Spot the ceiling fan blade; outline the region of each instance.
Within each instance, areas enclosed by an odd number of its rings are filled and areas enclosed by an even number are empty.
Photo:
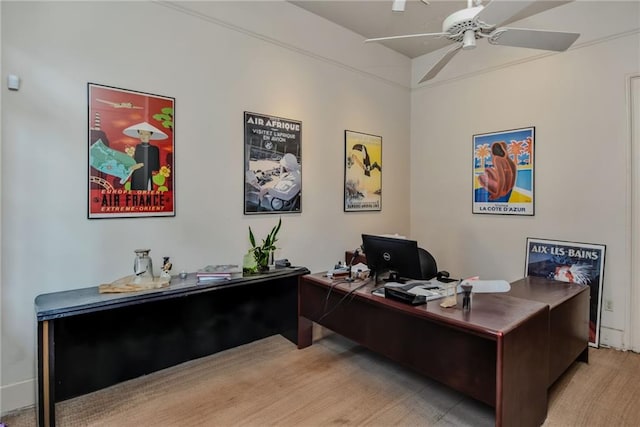
[[[499,28],[492,33],[489,38],[489,43],[496,45],[500,45],[518,47],[556,51],[565,51],[573,44],[580,35],[579,33],[572,33],[529,29],[507,28]]]
[[[437,62],[419,82],[422,83],[435,77],[445,65],[449,64],[448,63],[462,47],[462,43],[458,43],[455,47],[451,49]]]
[[[392,7],[392,11],[397,12],[404,12],[405,10],[405,6],[406,0],[393,0]]]
[[[364,43],[371,42],[384,41],[389,40],[402,39],[418,37],[435,36],[448,36],[451,34],[444,32],[440,33],[428,33],[410,34],[406,35],[392,36],[376,38],[366,39]]]
[[[536,0],[522,0],[518,1],[508,0],[510,1],[491,0],[475,17],[475,21],[480,21],[491,26],[499,26],[510,18],[526,8],[530,5],[536,2]]]
[[[395,12],[404,12],[406,8],[406,1],[408,0],[393,0],[392,3],[392,11]],[[430,4],[428,0],[421,0],[421,4],[422,3],[426,5],[429,6]]]

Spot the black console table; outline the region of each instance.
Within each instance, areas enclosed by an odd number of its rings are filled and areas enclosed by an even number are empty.
[[[36,297],[37,337],[37,412],[39,426],[55,426],[55,403],[184,362],[277,334],[297,343],[298,278],[310,271],[303,267],[279,269],[268,273],[207,284],[198,284],[194,273],[185,279],[173,278],[168,288],[130,293],[100,294],[97,287],[43,294]]]

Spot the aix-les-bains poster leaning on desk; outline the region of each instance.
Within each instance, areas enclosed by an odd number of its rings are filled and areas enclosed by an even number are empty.
[[[527,238],[527,247],[525,267],[525,276],[537,276],[559,281],[590,286],[589,331],[589,345],[599,347],[599,337],[603,279],[604,275],[605,245]]]
[[[473,213],[512,215],[534,215],[534,161],[535,127],[517,129],[483,134],[473,135]]]

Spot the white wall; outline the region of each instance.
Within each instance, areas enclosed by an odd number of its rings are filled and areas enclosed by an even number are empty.
[[[2,386],[3,382],[2,355],[3,354],[2,345],[3,340],[0,334],[0,415],[2,412]],[[0,168],[0,242],[2,241],[2,182],[3,180]],[[0,304],[3,299],[2,290],[2,263],[0,262]],[[2,98],[5,91],[0,91],[0,117],[2,117]],[[2,164],[2,137],[0,136],[0,166]],[[2,7],[0,7],[0,36],[2,33]],[[2,314],[0,311],[0,333],[1,335],[2,318]],[[2,70],[2,64],[3,62],[2,57],[0,54],[0,70]],[[2,259],[2,246],[0,243],[0,260]],[[2,134],[2,120],[0,120],[0,135]],[[0,72],[0,76],[4,76],[4,74]]]
[[[360,232],[409,234],[409,154],[410,60],[383,47],[362,45],[362,38],[285,2],[204,2],[169,4],[146,2],[5,2],[0,3],[2,19],[2,276],[1,413],[34,403],[34,299],[38,294],[104,284],[130,273],[135,247],[149,247],[157,268],[163,256],[171,256],[176,271],[192,271],[208,263],[240,262],[248,247],[247,228],[250,224],[259,235],[268,232],[279,216],[243,216],[243,111],[271,114],[302,121],[303,213],[284,216],[278,255],[315,271],[325,270],[360,243]],[[87,81],[176,98],[176,149],[175,164],[177,215],[173,218],[87,220]],[[383,212],[343,213],[343,160],[345,128],[383,136]],[[23,87],[17,92],[7,92],[4,82],[8,73],[20,74]]]
[[[631,240],[631,279],[633,284],[630,292],[629,305],[634,308],[628,312],[629,325],[640,325],[640,281],[640,72],[631,76],[629,80],[629,116],[631,136],[631,171],[632,175],[631,184],[632,199],[631,218],[632,242]],[[625,330],[624,337],[628,337],[628,348],[640,354],[640,326]]]
[[[577,2],[556,8],[512,26],[576,31],[583,34],[568,52],[554,54],[478,43],[477,50],[460,52],[431,83],[412,92],[411,149],[411,234],[434,253],[440,267],[457,276],[479,275],[486,278],[516,279],[523,276],[526,237],[606,244],[606,257],[603,296],[613,302],[613,311],[602,311],[601,343],[621,348],[630,286],[629,214],[630,210],[629,175],[629,138],[626,91],[628,76],[640,70],[640,4],[636,2]],[[472,135],[529,126],[536,127],[535,165],[535,217],[472,214]],[[414,59],[413,81],[418,81],[440,54]]]

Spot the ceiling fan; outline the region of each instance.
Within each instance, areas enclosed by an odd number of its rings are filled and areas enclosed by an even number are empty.
[[[468,50],[475,48],[477,39],[486,38],[490,44],[556,51],[565,51],[573,44],[580,34],[574,33],[529,29],[497,27],[538,0],[503,1],[497,0],[490,0],[485,6],[481,5],[481,0],[467,0],[467,8],[454,12],[443,21],[442,32],[438,33],[423,33],[384,37],[368,39],[364,42],[373,42],[418,37],[445,37],[456,43],[426,74],[418,83],[422,83],[436,76],[461,49]],[[405,0],[394,0],[392,8],[395,12],[403,12]]]

